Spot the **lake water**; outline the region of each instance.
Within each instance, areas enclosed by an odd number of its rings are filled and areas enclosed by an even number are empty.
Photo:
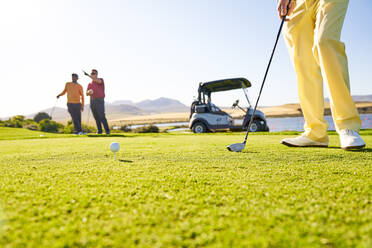
[[[303,127],[305,122],[303,117],[286,117],[282,118],[267,118],[267,125],[269,126],[270,132],[291,131],[304,131]],[[361,114],[362,125],[362,129],[372,129],[372,114]],[[175,122],[173,123],[167,123],[155,124],[155,126],[162,127],[178,127],[190,124],[187,122]],[[331,116],[325,116],[325,120],[328,122],[329,126],[328,130],[335,130],[334,123]],[[187,128],[180,128],[173,131],[189,130]],[[138,128],[144,125],[134,125],[130,128]],[[239,119],[236,123],[237,124],[239,123]]]
[[[304,131],[304,128],[303,128],[305,121],[303,117],[288,117],[284,118],[267,118],[267,123],[271,132],[288,131]],[[362,129],[372,129],[372,114],[363,114],[361,115],[362,125]],[[335,128],[333,120],[331,116],[325,116],[325,120],[328,122],[329,126],[328,130],[335,130]]]

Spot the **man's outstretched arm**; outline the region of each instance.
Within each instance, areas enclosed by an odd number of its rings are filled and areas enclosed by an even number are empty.
[[[102,83],[102,80],[98,78],[95,78],[88,74],[87,72],[83,71],[85,75],[91,78],[93,82],[100,84]]]
[[[58,96],[57,94],[57,99],[61,96],[65,94],[66,94],[67,90],[67,84],[66,84],[64,89],[63,92],[61,92]]]

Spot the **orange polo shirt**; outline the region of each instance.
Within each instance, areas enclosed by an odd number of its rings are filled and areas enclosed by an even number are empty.
[[[84,107],[84,98],[83,89],[81,85],[77,83],[69,82],[67,82],[64,90],[60,95],[61,96],[67,93],[67,103],[80,103],[81,103]],[[81,102],[80,102],[80,98],[81,98]]]

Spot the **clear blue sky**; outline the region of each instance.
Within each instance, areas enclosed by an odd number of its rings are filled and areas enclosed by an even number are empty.
[[[276,1],[226,0],[86,0],[13,0],[0,2],[0,73],[2,90],[0,92],[0,116],[7,116],[17,114],[28,114],[53,105],[57,94],[63,89],[65,82],[70,80],[70,73],[75,72],[80,74],[80,82],[85,89],[89,80],[81,74],[81,69],[98,68],[101,77],[105,78],[107,101],[126,99],[136,101],[147,99],[153,99],[163,96],[178,99],[186,104],[191,103],[199,82],[232,77],[246,77],[254,83],[249,93],[252,99],[256,98],[279,24],[276,12]],[[346,45],[349,58],[352,94],[372,94],[371,44],[372,0],[351,0],[343,32],[342,38]],[[261,105],[274,105],[292,102],[298,102],[296,78],[283,39],[281,39],[263,95]],[[218,94],[215,99],[219,105],[230,105],[238,95],[243,100],[241,92],[233,92],[229,94]],[[65,106],[66,98],[59,100],[58,106]]]

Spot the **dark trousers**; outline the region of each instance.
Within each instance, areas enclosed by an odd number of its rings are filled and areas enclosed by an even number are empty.
[[[71,115],[74,127],[74,132],[77,133],[82,132],[81,123],[81,104],[79,103],[69,103],[67,104],[68,108],[68,111],[70,114]]]
[[[102,128],[101,124],[103,124],[104,128],[106,133],[109,134],[110,132],[107,120],[105,116],[105,106],[104,99],[102,98],[94,98],[96,99],[91,99],[90,104],[91,109],[96,122],[97,127],[97,131],[98,133],[102,133]]]

